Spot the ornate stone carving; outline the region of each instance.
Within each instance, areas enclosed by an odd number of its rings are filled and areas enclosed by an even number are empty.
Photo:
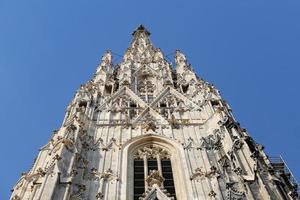
[[[190,137],[189,137],[186,144],[184,144],[186,145],[182,144],[184,149],[187,149],[188,150],[192,148],[193,143],[193,139]]]
[[[117,144],[117,142],[115,138],[111,138],[107,144],[104,144],[104,142],[102,138],[99,138],[96,142],[91,145],[90,150],[96,151],[94,150],[101,149],[103,151],[108,151],[115,148],[114,147],[114,146],[117,147],[118,150],[120,150],[122,146],[122,144]]]
[[[240,167],[236,167],[233,171],[238,175],[243,175],[244,174],[243,171]]]
[[[223,167],[221,168],[225,168],[230,167],[230,161],[227,155],[223,155],[218,161],[218,162],[220,165],[221,166]]]
[[[183,102],[179,102],[178,106],[179,107],[175,108],[175,111],[182,113],[188,111],[189,110],[185,105]]]
[[[168,120],[168,121],[172,128],[176,129],[180,128],[179,127],[178,121],[173,114],[171,115],[171,119]]]
[[[73,191],[70,197],[70,200],[83,200],[83,197],[86,190],[86,185],[82,184],[77,184],[73,185]]]
[[[174,197],[168,197],[170,196],[166,189],[163,188],[156,185],[151,186],[153,187],[149,187],[143,195],[143,196],[138,199],[141,200],[174,200]]]
[[[228,182],[227,184],[226,182],[227,194],[227,199],[230,200],[245,200],[245,193],[244,191],[240,191],[238,188],[238,183],[234,182]]]
[[[101,200],[104,199],[104,194],[100,192],[99,191],[96,195],[96,199],[97,199]]]
[[[202,137],[201,140],[201,144],[199,148],[201,149],[203,148],[207,150],[218,150],[222,147],[221,136],[218,134],[211,134],[206,137]]]
[[[187,60],[184,54],[179,51],[181,50],[176,50],[175,59],[176,65],[179,67],[185,67],[187,63]],[[182,70],[184,70],[183,68]]]
[[[21,199],[18,195],[14,195],[11,200],[21,200]]]
[[[203,173],[202,168],[196,168],[195,171],[190,178],[191,180],[195,180],[198,181],[204,178],[208,178],[217,177],[221,174],[220,173],[215,166],[212,166],[208,172],[204,172]]]
[[[96,179],[98,180],[102,179],[106,181],[112,181],[114,180],[119,181],[119,177],[118,174],[112,173],[114,172],[110,169],[107,169],[106,171],[102,173],[99,172],[94,168],[91,169],[91,173],[95,178]]]
[[[87,168],[89,161],[85,156],[84,154],[76,154],[75,159],[76,163],[76,167],[80,169],[84,169]]]
[[[77,93],[79,98],[83,99],[84,98],[89,98],[87,99],[91,100],[94,93],[99,90],[99,88],[93,81],[89,81],[86,83],[81,85],[81,86]]]
[[[170,158],[170,155],[168,151],[158,146],[154,145],[149,145],[138,149],[134,155],[135,158],[138,158],[143,159],[145,155],[148,158],[156,158],[158,154],[161,158]]]
[[[241,149],[244,143],[242,139],[238,139],[234,141],[233,144],[233,150],[236,150]]]
[[[202,170],[201,168],[196,168],[194,173],[192,175],[190,179],[193,180],[197,179],[196,178],[200,179],[204,177],[205,175],[205,174]]]
[[[212,189],[208,195],[209,197],[213,197],[213,198],[217,195]]]
[[[165,179],[163,178],[157,170],[150,170],[150,172],[147,178],[146,177],[146,181],[151,188],[153,185],[157,185],[157,186],[161,187]]]
[[[147,121],[142,124],[142,129],[145,129],[147,131],[152,130],[154,133],[157,128],[155,124],[155,122],[151,121]]]
[[[112,66],[112,54],[110,50],[108,50],[103,56],[101,59],[101,62],[98,67],[96,71],[96,74],[100,72],[102,69],[105,72],[109,71]]]

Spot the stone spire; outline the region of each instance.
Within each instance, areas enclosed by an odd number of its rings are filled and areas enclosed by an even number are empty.
[[[110,94],[114,87],[114,84],[115,82],[113,78],[113,67],[112,58],[113,60],[112,52],[109,50],[107,50],[102,57],[101,60],[100,64],[98,66],[91,83],[94,83],[94,87],[97,87],[100,93],[103,94],[107,93]]]
[[[140,25],[132,34],[133,37],[130,46],[127,50],[124,56],[124,60],[133,60],[136,62],[140,62],[144,63],[147,62],[151,62],[152,58],[154,54],[155,48],[150,40],[149,35],[150,37],[150,32],[142,25]]]
[[[187,61],[187,60],[186,56],[179,50],[176,50],[175,57],[176,68],[176,72],[179,74],[183,74],[186,70],[190,70],[190,67]]]
[[[230,108],[211,84],[197,78],[183,52],[177,51],[175,56],[176,70],[172,70],[171,66],[165,59],[161,50],[153,46],[149,38],[150,33],[142,25],[133,32],[133,39],[121,62],[113,68],[112,54],[109,50],[104,54],[93,78],[80,86],[68,107],[61,127],[55,130],[48,143],[41,148],[32,168],[22,175],[14,187],[10,200],[119,200],[149,200],[153,199],[166,200],[176,199],[185,200],[215,199],[222,200],[253,200],[257,199],[298,200],[297,183],[281,158],[273,160],[266,155],[261,145],[257,144],[235,119]]]
[[[112,57],[113,59],[112,54],[110,50],[107,50],[105,54],[102,56],[101,61],[97,68],[96,73],[97,74],[101,73],[99,72],[101,71],[107,73],[112,73],[113,70]]]

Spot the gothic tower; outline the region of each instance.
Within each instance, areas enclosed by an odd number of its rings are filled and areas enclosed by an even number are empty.
[[[21,176],[13,189],[11,200],[169,200],[173,199],[184,200],[293,200],[298,199],[297,183],[282,160],[269,158],[264,152],[262,146],[256,143],[234,118],[230,107],[221,97],[217,89],[196,75],[183,53],[177,50],[175,54],[174,68],[165,58],[161,50],[154,47],[149,38],[150,34],[142,25],[132,33],[133,39],[122,60],[119,64],[112,63],[112,52],[106,51],[92,79],[81,86],[68,106],[61,128],[54,131],[50,141],[41,148],[32,168]]]

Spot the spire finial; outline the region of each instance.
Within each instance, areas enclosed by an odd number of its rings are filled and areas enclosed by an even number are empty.
[[[132,34],[134,36],[138,33],[144,32],[147,36],[150,36],[151,33],[144,27],[145,26],[141,24],[141,26],[140,24]]]

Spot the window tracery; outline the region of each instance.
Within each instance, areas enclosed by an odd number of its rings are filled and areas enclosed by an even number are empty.
[[[153,98],[153,94],[155,90],[156,87],[155,86],[152,82],[153,81],[147,80],[143,80],[145,81],[140,81],[138,85],[138,91],[141,98],[142,99],[146,102],[148,103],[152,102]]]
[[[141,196],[143,200],[147,195],[150,192],[156,187],[158,187],[165,191],[166,195],[172,197],[176,199],[175,189],[171,161],[171,155],[169,151],[157,145],[153,144],[149,144],[141,147],[136,150],[133,156],[134,160],[134,199],[138,200]]]

